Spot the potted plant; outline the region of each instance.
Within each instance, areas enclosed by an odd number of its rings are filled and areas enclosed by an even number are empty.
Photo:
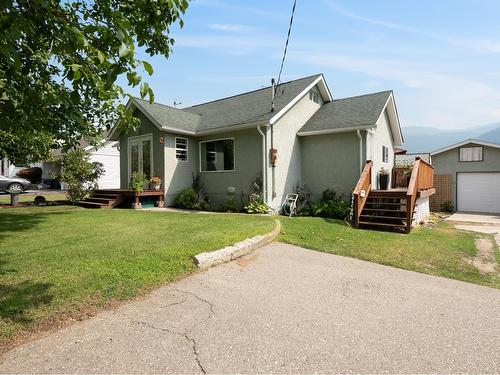
[[[147,180],[146,176],[142,173],[137,173],[137,172],[132,174],[129,185],[131,189],[133,189],[135,193],[135,199],[132,208],[137,209],[142,207],[142,206],[139,200],[139,194],[143,192],[144,188],[144,186],[147,182]]]
[[[386,190],[388,189],[389,177],[389,171],[387,171],[383,166],[379,171],[378,173],[379,187],[380,190]]]
[[[160,189],[162,180],[157,176],[152,176],[149,181],[152,186],[153,186],[154,190],[159,191]]]

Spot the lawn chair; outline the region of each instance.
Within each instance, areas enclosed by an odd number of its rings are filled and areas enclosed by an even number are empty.
[[[286,215],[290,217],[298,215],[297,214],[297,204],[298,194],[292,193],[288,193],[290,194],[287,194],[283,202],[282,207],[282,211],[283,215]]]

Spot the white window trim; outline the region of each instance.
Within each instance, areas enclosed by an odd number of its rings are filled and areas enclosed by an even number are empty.
[[[385,163],[389,163],[389,147],[388,147],[384,145],[382,145],[382,162]],[[387,149],[387,158],[385,161],[385,158],[386,152],[385,152]]]
[[[482,146],[473,146],[465,147],[461,146],[463,147],[459,147],[459,162],[463,162],[467,163],[472,162],[483,162],[484,160],[484,147]],[[481,150],[480,153],[481,158],[477,160],[472,160],[474,159],[468,160],[462,160],[462,150],[466,150],[467,149],[479,149]],[[473,156],[473,152],[472,155],[470,156]]]
[[[139,139],[141,138],[150,140],[151,149],[150,150],[151,154],[150,161],[150,168],[152,176],[154,174],[153,167],[154,152],[153,141],[153,135],[154,134],[151,133],[147,134],[136,136],[129,137],[127,143],[127,150],[128,158],[127,156],[128,164],[128,177],[127,184],[129,183],[131,176],[131,141],[135,139]]]
[[[199,169],[200,173],[223,173],[232,172],[236,171],[236,145],[235,138],[233,137],[227,137],[225,138],[211,139],[200,141],[199,142]],[[227,170],[207,171],[203,171],[201,167],[202,167],[202,155],[201,144],[211,142],[222,141],[224,140],[232,140],[233,142],[233,169],[231,170]]]
[[[174,143],[176,155],[176,160],[179,162],[187,163],[189,160],[189,139],[184,137],[175,137],[174,142],[176,143]],[[177,141],[178,139],[182,139],[186,141],[186,147],[185,149],[177,148]],[[177,150],[187,151],[186,152],[186,160],[184,160],[177,158]]]

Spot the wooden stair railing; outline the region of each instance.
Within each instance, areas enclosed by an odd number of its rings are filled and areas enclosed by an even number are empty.
[[[360,216],[365,204],[371,189],[372,173],[372,161],[368,160],[366,163],[362,173],[353,192],[353,212],[354,226],[359,227]]]
[[[410,179],[407,190],[407,226],[406,231],[410,232],[412,225],[413,217],[413,213],[417,196],[419,191],[434,188],[434,167],[417,156],[413,165]]]

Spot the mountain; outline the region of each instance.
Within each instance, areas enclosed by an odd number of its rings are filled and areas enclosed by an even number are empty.
[[[409,153],[430,152],[449,145],[463,141],[467,139],[474,138],[480,139],[486,141],[500,143],[500,122],[463,129],[449,130],[445,130],[432,127],[416,127],[418,126],[403,127],[403,134],[405,141],[404,146]]]
[[[498,143],[500,144],[500,126],[487,132],[483,134],[478,137],[477,138],[481,140]]]

